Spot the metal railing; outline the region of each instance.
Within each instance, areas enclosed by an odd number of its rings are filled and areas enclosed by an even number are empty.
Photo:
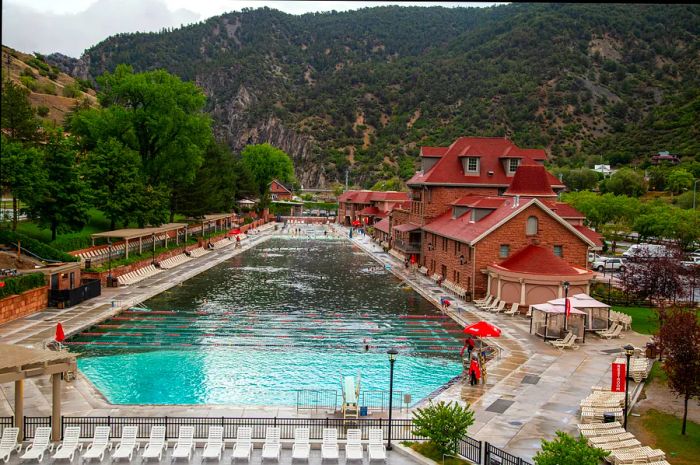
[[[480,464],[482,456],[482,442],[473,438],[467,436],[460,440],[458,445],[459,455],[472,462],[476,464]]]
[[[334,410],[337,408],[338,400],[338,394],[337,390],[313,390],[304,389],[300,390],[296,390],[296,407],[297,411],[304,410],[312,410],[316,411],[321,410]]]
[[[2,431],[7,427],[12,427],[14,424],[14,418],[15,417],[12,416],[8,417],[0,417],[0,435],[2,435]]]
[[[51,416],[41,417],[30,417],[24,416],[24,438],[34,438],[34,433],[37,427],[51,427]]]
[[[487,442],[485,442],[484,451],[484,464],[489,465],[493,463],[504,465],[532,465],[532,464],[519,457],[513,455],[506,452],[501,449],[494,446]],[[496,460],[492,460],[492,458],[497,458]]]
[[[321,390],[302,389],[294,391],[296,396],[296,411],[311,410],[315,411],[324,410],[335,410],[339,408],[342,401],[342,395],[336,390]],[[365,390],[361,392],[359,406],[362,407],[367,407],[368,412],[372,411],[379,412],[388,411],[389,403],[389,392],[385,390]],[[406,403],[407,398],[402,391],[393,391],[392,409],[404,410],[408,408],[410,403],[410,394]]]
[[[359,406],[363,407],[367,407],[369,411],[388,411],[389,403],[389,392],[385,390],[364,390],[361,393]],[[404,393],[400,391],[393,391],[392,408],[402,410],[409,407],[408,406],[404,399]]]

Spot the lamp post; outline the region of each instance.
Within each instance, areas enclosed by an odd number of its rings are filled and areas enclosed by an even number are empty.
[[[565,333],[568,329],[568,313],[567,309],[569,305],[568,300],[568,295],[569,287],[570,283],[568,281],[564,281],[562,284],[563,290],[564,288],[565,300],[565,314],[564,329]]]
[[[155,234],[153,234],[152,237],[152,265],[155,265]]]
[[[387,352],[389,358],[390,366],[390,378],[389,401],[389,407],[388,430],[388,440],[386,448],[388,450],[392,450],[391,440],[392,426],[392,413],[393,405],[392,407],[393,393],[393,378],[395,358],[398,353],[397,349],[391,348]]]
[[[107,287],[110,287],[112,284],[111,265],[112,251],[112,244],[110,239],[108,242],[108,272]]]
[[[626,368],[625,391],[624,417],[624,429],[627,430],[628,405],[629,401],[628,388],[629,390],[629,373],[630,359],[633,354],[635,349],[631,344],[627,344],[627,345],[623,347],[626,357]]]

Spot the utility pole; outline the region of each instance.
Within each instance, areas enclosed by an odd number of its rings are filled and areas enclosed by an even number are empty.
[[[349,172],[349,171],[350,170],[346,169],[345,178],[345,189],[347,192],[348,188]]]

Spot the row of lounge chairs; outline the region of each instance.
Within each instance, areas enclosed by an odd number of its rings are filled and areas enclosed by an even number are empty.
[[[608,339],[621,337],[622,335],[623,326],[614,322],[607,330],[596,331],[597,335],[602,338]]]
[[[134,284],[157,274],[164,270],[157,268],[153,265],[149,265],[145,267],[138,270],[127,273],[117,278],[119,285],[129,285]]]
[[[665,453],[659,449],[653,449],[647,446],[642,446],[640,442],[630,433],[624,430],[620,422],[616,422],[607,423],[583,424],[577,425],[582,436],[586,438],[590,445],[611,452],[605,459],[605,460],[614,465],[636,464],[659,465],[670,465],[665,459]]]
[[[443,287],[450,291],[457,296],[462,298],[466,298],[467,290],[449,280],[446,280],[442,282],[442,287]]]
[[[170,269],[189,261],[193,259],[192,257],[187,255],[183,253],[172,257],[167,259],[160,262],[159,265],[162,269]]]
[[[197,258],[207,254],[211,252],[210,251],[204,248],[200,247],[201,248],[197,248],[190,251],[190,257]]]
[[[221,239],[213,244],[214,249],[217,249],[229,246],[234,244],[234,241],[233,241],[229,239]]]
[[[609,318],[611,322],[616,323],[621,326],[622,326],[625,331],[631,328],[632,318],[631,316],[624,313],[611,310]]]
[[[577,337],[573,332],[569,331],[564,338],[548,341],[547,342],[557,348],[563,350],[569,348],[574,350],[578,350],[579,346],[575,344]]]
[[[77,256],[83,260],[89,259],[96,260],[107,258],[109,254],[109,246],[102,246],[102,247],[77,254]],[[120,255],[124,253],[126,244],[123,242],[112,244],[112,255]],[[129,244],[130,251],[139,249],[138,242],[134,241]],[[160,234],[155,237],[156,242],[160,242],[165,240],[167,234]],[[149,240],[148,244],[150,244]]]
[[[484,299],[477,300],[472,303],[477,307],[482,310],[487,311],[494,313],[498,313],[503,312],[504,315],[511,315],[519,314],[519,303],[512,303],[508,309],[506,309],[507,302],[494,297],[490,295]]]
[[[630,359],[629,374],[631,375],[635,382],[639,383],[647,377],[649,369],[649,363],[647,358],[643,357],[635,357]],[[624,357],[616,358],[615,363],[622,364],[626,364],[626,360]]]
[[[35,460],[41,462],[46,452],[53,452],[52,459],[72,462],[77,451],[82,451],[81,459],[83,463],[96,459],[103,461],[107,451],[112,451],[113,446],[110,437],[111,428],[107,426],[96,426],[91,442],[83,453],[80,437],[80,427],[65,427],[63,440],[54,453],[50,439],[51,427],[37,427],[33,441],[19,458],[23,460]],[[138,440],[138,426],[123,426],[121,439],[111,455],[112,462],[124,459],[131,461],[140,447]],[[149,439],[141,455],[142,463],[151,459],[162,460],[163,455],[168,449],[165,426],[156,425],[151,427]],[[186,459],[190,463],[196,447],[193,426],[180,426],[177,440],[172,450],[171,461]],[[226,447],[223,438],[223,426],[209,426],[207,439],[202,452],[202,462],[216,458],[219,462]],[[250,462],[253,450],[252,427],[238,427],[230,461],[243,460]],[[274,461],[279,463],[281,454],[281,427],[267,427],[265,440],[261,453],[262,461]],[[309,461],[310,453],[310,431],[308,427],[295,428],[292,449],[292,461]],[[339,462],[338,431],[333,428],[323,428],[321,451],[322,461],[328,460]],[[361,440],[362,432],[358,429],[348,429],[345,449],[346,461],[364,461],[364,447]],[[0,448],[0,459],[7,463],[13,451],[21,453],[21,445],[17,441],[19,429],[14,427],[4,428]],[[370,428],[367,448],[370,461],[386,461],[386,451],[383,441],[383,430]]]
[[[598,423],[602,423],[606,414],[608,415],[612,414],[617,419],[621,420],[623,416],[624,393],[613,392],[599,387],[594,387],[590,395],[580,402],[581,412],[580,420],[582,424]]]

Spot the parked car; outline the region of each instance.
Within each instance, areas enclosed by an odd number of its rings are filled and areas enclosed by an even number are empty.
[[[693,267],[700,266],[700,255],[697,255],[693,254],[689,256],[688,260],[684,261],[681,262],[682,265],[686,267],[692,268]]]
[[[624,259],[620,258],[600,257],[598,260],[593,261],[591,268],[600,272],[607,271],[616,271],[625,272],[625,265]]]
[[[589,252],[588,255],[588,262],[591,263],[602,258],[601,256],[593,252]]]
[[[656,244],[634,244],[627,249],[622,255],[626,258],[641,258],[639,259],[648,258],[658,258],[668,256],[672,253],[667,246]]]

